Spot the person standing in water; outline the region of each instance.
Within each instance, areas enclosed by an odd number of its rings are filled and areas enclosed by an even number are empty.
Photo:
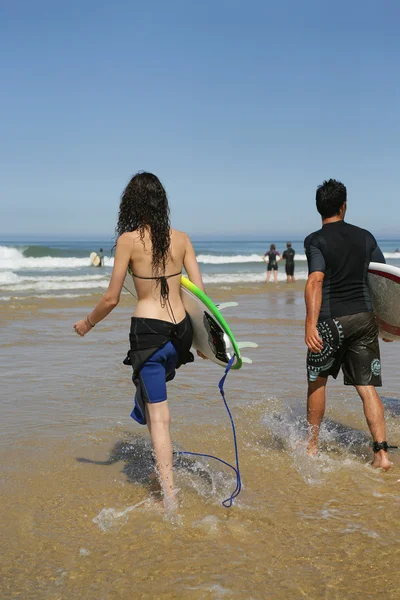
[[[104,255],[103,250],[104,249],[100,248],[98,255],[100,259],[99,267],[104,267]]]
[[[287,279],[287,283],[295,283],[294,271],[295,267],[294,259],[295,255],[295,251],[292,247],[292,243],[287,241],[287,249],[283,253],[282,258],[286,260],[285,268]]]
[[[281,258],[280,254],[276,250],[275,244],[270,244],[270,250],[266,252],[264,256],[264,260],[267,264],[267,272],[266,283],[269,283],[271,272],[274,271],[274,281],[276,285],[278,281],[278,262]]]
[[[308,236],[304,242],[308,262],[309,274],[305,292],[306,310],[305,341],[308,348],[307,362],[308,382],[307,417],[309,426],[308,455],[317,455],[320,426],[324,415],[327,378],[331,376],[336,378],[341,367],[344,375],[344,384],[354,386],[363,402],[364,412],[373,440],[373,466],[387,470],[390,466],[387,453],[386,431],[383,404],[375,388],[382,385],[380,355],[378,337],[378,326],[374,315],[367,280],[368,265],[371,261],[384,263],[385,259],[372,233],[344,222],[347,205],[347,189],[341,182],[331,179],[318,187],[316,194],[316,205],[322,219],[322,228]]]
[[[167,398],[166,380],[172,379],[177,368],[194,359],[190,351],[193,336],[191,323],[183,305],[180,292],[182,267],[186,270],[189,279],[204,291],[203,282],[192,244],[187,234],[171,228],[167,195],[159,179],[151,173],[141,172],[133,177],[122,194],[117,227],[117,239],[113,271],[108,289],[90,314],[74,325],[75,332],[82,337],[89,332],[117,306],[126,274],[129,267],[137,291],[138,301],[131,321],[130,336],[130,352],[124,362],[133,366],[133,381],[136,387],[135,405],[131,415],[139,423],[148,425],[154,451],[157,473],[163,494],[165,509],[174,509],[176,504],[173,476],[173,456],[170,432],[170,413]]]

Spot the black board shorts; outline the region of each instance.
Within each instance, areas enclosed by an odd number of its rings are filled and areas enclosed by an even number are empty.
[[[369,386],[382,387],[380,355],[378,336],[378,326],[374,315],[369,311],[327,320],[318,323],[317,328],[324,345],[320,353],[307,352],[307,371],[309,383],[320,377],[326,378],[330,376],[336,379],[341,367],[343,372],[345,385],[360,386]]]
[[[285,267],[286,275],[289,276],[294,276],[294,263],[290,264],[286,264]]]

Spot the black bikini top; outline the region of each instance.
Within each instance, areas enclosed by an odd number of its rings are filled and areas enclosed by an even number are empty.
[[[160,284],[160,290],[161,304],[163,308],[168,300],[169,302],[169,290],[168,279],[182,274],[182,271],[174,274],[158,276],[148,277],[139,276],[131,272],[132,276],[144,280],[155,280],[157,283],[157,285]]]

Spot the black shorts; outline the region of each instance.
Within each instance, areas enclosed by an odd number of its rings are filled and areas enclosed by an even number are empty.
[[[286,275],[289,276],[294,276],[294,263],[290,264],[286,264],[285,267]]]
[[[268,263],[267,266],[267,271],[278,270],[278,266],[277,263]]]
[[[318,376],[325,378],[331,376],[336,379],[342,367],[345,385],[362,386],[371,385],[377,387],[382,386],[380,355],[378,336],[378,327],[374,314],[369,312],[365,312],[327,320],[317,324],[317,328],[324,345],[322,351],[316,354],[308,351],[307,358],[308,381],[312,382],[316,380]]]

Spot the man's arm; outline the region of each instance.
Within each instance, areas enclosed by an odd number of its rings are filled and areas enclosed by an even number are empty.
[[[305,241],[305,250],[308,264],[309,274],[305,291],[306,314],[305,333],[305,342],[310,351],[314,353],[319,353],[323,347],[323,343],[318,334],[317,325],[318,320],[322,303],[322,291],[325,274],[325,260],[320,248],[318,238],[314,236],[309,236]]]
[[[324,277],[324,272],[316,271],[309,275],[306,286],[305,292],[306,312],[305,335],[305,342],[310,351],[314,353],[319,353],[323,347],[322,341],[318,334],[317,325],[322,302],[322,289]]]
[[[382,263],[384,263],[385,265],[386,261],[385,258],[379,246],[377,244],[375,248],[372,252],[371,257],[371,262]]]

